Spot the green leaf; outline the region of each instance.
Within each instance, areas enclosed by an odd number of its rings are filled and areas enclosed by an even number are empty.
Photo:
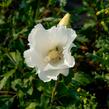
[[[36,109],[36,105],[38,105],[34,102],[32,102],[25,108],[28,109]]]
[[[106,75],[105,73],[105,77],[108,81],[109,79],[109,73],[107,73]]]
[[[80,83],[80,84],[85,86],[86,85],[92,82],[92,78],[87,74],[80,72],[81,73],[76,73],[74,74],[74,78],[72,78]]]
[[[14,65],[18,65],[21,64],[22,60],[21,54],[17,49],[16,52],[9,52],[7,55],[8,57]]]
[[[18,86],[22,86],[22,82],[21,79],[15,79],[15,80],[11,82],[11,86],[13,90],[17,91],[18,90]]]
[[[0,82],[0,90],[4,87],[6,83],[10,76],[12,76],[15,71],[15,69],[14,69],[10,71],[6,73],[5,73],[3,78]]]
[[[13,103],[15,97],[5,96],[7,95],[3,96],[1,94],[0,99],[0,109],[10,109]]]
[[[83,27],[84,30],[89,29],[87,28],[93,27],[97,24],[96,23],[94,20],[90,20],[86,21]]]
[[[0,81],[0,90],[3,88],[6,83],[8,79],[9,78],[5,77]]]
[[[29,95],[32,95],[33,91],[33,88],[31,86],[27,92]]]
[[[12,0],[4,0],[1,4],[0,2],[0,6],[3,7],[7,7],[11,4]]]

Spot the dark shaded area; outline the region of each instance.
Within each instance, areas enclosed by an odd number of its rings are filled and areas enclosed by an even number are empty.
[[[108,109],[107,102],[109,94],[109,88],[107,83],[102,79],[98,78],[99,79],[95,79],[93,83],[89,84],[85,87],[86,90],[93,94],[94,92],[95,94],[95,95],[99,105],[98,104],[97,109]]]

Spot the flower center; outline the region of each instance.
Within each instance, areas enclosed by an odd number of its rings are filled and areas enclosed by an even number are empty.
[[[50,62],[52,64],[58,63],[62,58],[63,57],[62,50],[58,47],[55,48],[49,51],[45,59],[47,61],[45,62]]]

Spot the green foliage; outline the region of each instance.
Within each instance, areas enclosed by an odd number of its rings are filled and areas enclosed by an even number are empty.
[[[74,0],[1,0],[0,3],[0,109],[108,109],[109,107],[109,0],[84,0],[80,1]],[[72,49],[72,55],[74,55],[76,62],[75,67],[70,70],[69,76],[65,77],[61,75],[58,81],[52,81],[48,83],[43,83],[37,76],[35,69],[31,69],[26,66],[23,56],[23,52],[28,49],[27,42],[28,35],[34,25],[38,23],[42,23],[45,28],[49,28],[53,26],[58,24],[59,20],[63,17],[66,12],[70,12],[72,16],[71,19],[71,27],[76,30],[78,36],[75,41],[76,47]]]

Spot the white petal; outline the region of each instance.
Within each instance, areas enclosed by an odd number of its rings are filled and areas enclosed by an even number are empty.
[[[54,26],[52,28],[48,30],[50,34],[50,38],[51,42],[54,46],[58,46],[58,45],[62,46],[66,44],[67,40],[67,35],[66,28],[63,26],[56,26],[58,27]]]
[[[29,35],[28,39],[30,47],[31,49],[31,47],[35,48],[36,51],[44,55],[46,55],[50,46],[51,46],[50,43],[49,36],[49,32],[43,28],[44,27],[40,24],[37,24],[32,30],[30,34]]]
[[[46,55],[48,51],[59,45],[64,48],[65,47],[67,47],[68,48],[71,43],[72,43],[76,36],[76,34],[74,30],[69,28],[67,28],[64,26],[54,26],[51,28],[47,30],[45,30],[41,24],[37,24],[32,30],[30,34],[29,35],[29,39],[28,37],[30,48],[31,46],[33,47],[37,50],[36,51],[40,52],[44,55]]]
[[[74,46],[73,42],[74,40],[77,36],[76,32],[72,29],[68,28],[68,34],[69,34],[67,42],[64,48],[65,49],[70,49]]]
[[[42,25],[40,24],[38,24],[35,26],[34,27],[30,33],[28,37],[28,40],[31,45],[35,40],[34,40],[36,36],[35,36],[37,32],[42,31],[44,31],[44,29]]]
[[[69,68],[74,66],[75,64],[75,60],[73,56],[71,56],[71,52],[69,50],[65,50],[64,53],[64,61],[65,65],[69,66]]]
[[[39,77],[42,81],[47,82],[51,81],[51,79],[46,76],[48,75],[44,74],[47,72],[43,72],[39,70],[37,72]]]
[[[44,60],[44,57],[33,49],[33,48],[30,49],[25,51],[24,53],[24,57],[26,62],[29,67],[36,67],[36,65],[39,69],[43,69],[44,68],[46,64],[43,60]]]
[[[38,75],[41,80],[45,82],[49,82],[51,80],[57,80],[57,78],[60,73],[64,75],[65,76],[69,75],[68,74],[68,69],[63,69],[61,70],[54,70],[42,71],[38,71]]]
[[[58,26],[60,25],[56,26],[58,27],[54,26],[50,29],[47,31],[49,31],[51,35],[50,34],[50,39],[53,45],[57,46],[58,45],[62,46],[63,47],[67,47],[73,42],[77,35],[76,34],[74,30],[69,28],[67,28],[64,26]]]
[[[61,71],[61,75],[62,73],[65,77],[66,76],[69,74],[69,69],[64,69]]]
[[[57,76],[58,76],[60,72],[59,72],[56,70],[50,70],[46,71],[38,71],[38,75],[41,80],[45,82],[51,81],[53,78],[53,80],[57,80]]]
[[[51,70],[57,70],[69,68],[64,64],[64,60],[63,63],[60,63],[56,65],[52,65],[49,63],[45,66],[44,71]]]
[[[25,51],[24,52],[24,56],[26,64],[30,67],[34,67],[34,64],[31,58],[31,50],[30,49]]]

